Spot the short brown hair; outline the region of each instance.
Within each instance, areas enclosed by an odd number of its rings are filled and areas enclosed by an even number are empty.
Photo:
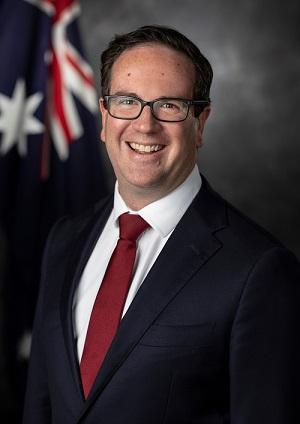
[[[158,43],[166,46],[185,54],[194,63],[196,74],[196,80],[194,88],[194,100],[209,100],[209,96],[213,73],[212,68],[209,62],[196,45],[185,36],[176,30],[168,27],[156,25],[150,25],[148,26],[143,26],[134,31],[121,35],[116,35],[109,44],[107,49],[101,54],[101,87],[103,96],[109,94],[109,89],[111,77],[111,70],[114,63],[121,54],[126,50],[141,44],[150,43]]]

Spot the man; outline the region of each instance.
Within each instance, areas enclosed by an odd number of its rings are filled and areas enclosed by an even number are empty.
[[[114,196],[101,202],[83,216],[61,220],[50,233],[44,257],[41,288],[36,315],[24,418],[24,423],[149,424],[157,423],[242,424],[290,424],[298,422],[300,385],[299,360],[299,296],[300,270],[296,258],[269,235],[237,211],[214,192],[197,169],[197,152],[202,143],[203,129],[210,110],[209,92],[212,76],[211,66],[194,44],[175,30],[156,26],[147,26],[114,39],[102,56],[102,97],[100,101],[103,128],[101,134],[117,178]],[[135,230],[139,228],[133,236],[124,233]]]

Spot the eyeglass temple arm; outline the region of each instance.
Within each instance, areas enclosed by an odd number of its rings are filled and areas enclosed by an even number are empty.
[[[209,99],[207,100],[193,100],[189,103],[192,105],[201,105],[206,106],[204,105],[209,105],[211,104],[211,100]]]

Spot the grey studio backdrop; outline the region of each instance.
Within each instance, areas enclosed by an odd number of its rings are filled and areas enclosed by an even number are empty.
[[[97,88],[100,94],[99,73],[99,55],[114,34],[126,32],[146,24],[162,24],[177,28],[195,42],[210,61],[214,70],[214,80],[211,93],[212,103],[212,112],[205,131],[205,142],[199,153],[199,164],[201,171],[218,191],[237,207],[272,233],[300,257],[300,193],[299,186],[300,176],[299,153],[300,116],[299,112],[300,100],[300,33],[299,29],[300,3],[296,0],[285,1],[277,0],[270,1],[248,0],[239,1],[165,0],[83,0],[80,25],[87,54],[95,73]],[[112,187],[113,180],[111,167],[107,163],[107,175]]]

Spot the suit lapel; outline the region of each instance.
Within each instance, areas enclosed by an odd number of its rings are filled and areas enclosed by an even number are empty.
[[[93,216],[86,219],[83,228],[75,228],[78,232],[70,250],[71,251],[67,267],[66,277],[62,287],[60,307],[61,320],[65,342],[67,352],[77,389],[81,398],[83,398],[77,352],[76,340],[74,339],[73,318],[73,302],[74,294],[80,280],[81,275],[93,249],[102,231],[112,209],[112,199],[104,207],[100,215],[96,212]]]
[[[166,306],[188,282],[195,273],[202,267],[205,262],[221,248],[221,244],[214,235],[216,231],[226,226],[225,207],[217,198],[210,193],[207,184],[204,179],[204,185],[200,192],[177,226],[139,290],[130,307],[122,320],[121,324],[93,386],[92,390],[84,406],[82,413],[78,422],[83,418],[85,413],[97,398],[101,392],[147,330]]]

